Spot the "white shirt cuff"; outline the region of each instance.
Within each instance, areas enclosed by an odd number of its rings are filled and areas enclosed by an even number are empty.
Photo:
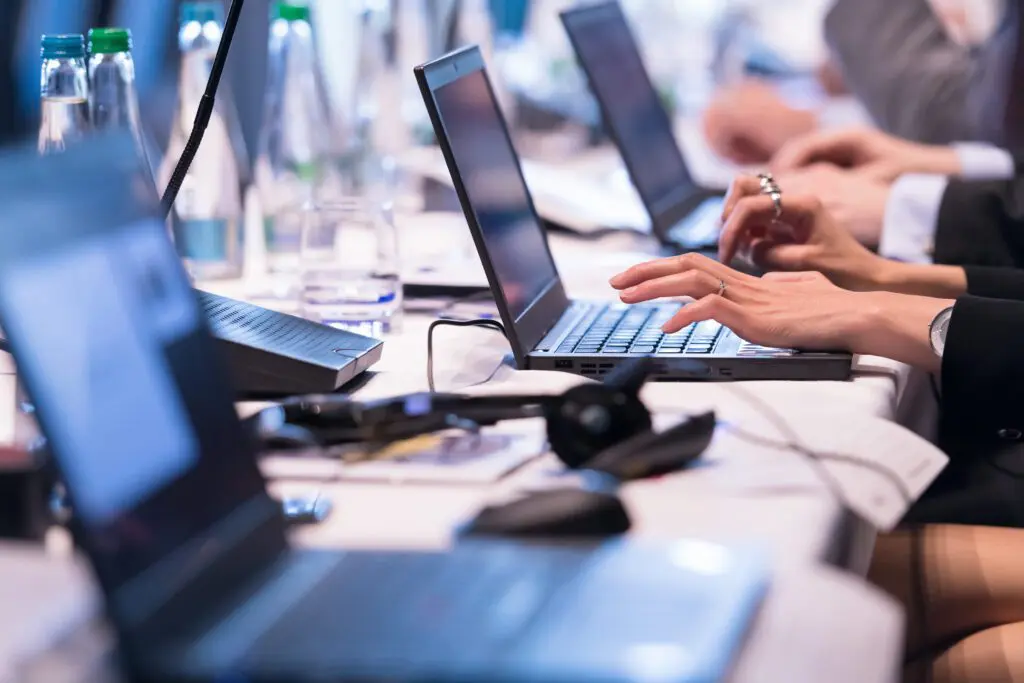
[[[912,174],[902,176],[893,184],[885,211],[878,253],[885,257],[911,263],[929,263],[933,262],[934,241],[942,199],[949,182],[945,176]]]
[[[962,170],[959,176],[966,180],[997,180],[1012,179],[1015,175],[1015,165],[1013,157],[1006,151],[993,146],[981,143],[957,143],[952,146],[958,156]]]

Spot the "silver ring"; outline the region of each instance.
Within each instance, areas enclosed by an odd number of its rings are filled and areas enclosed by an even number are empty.
[[[724,298],[726,291],[728,287],[727,283],[723,280],[719,279],[719,288],[717,294]]]
[[[781,197],[781,192],[777,189],[769,194],[774,206],[775,213],[774,220],[777,221],[781,219],[783,212]]]
[[[758,175],[762,192],[776,184],[773,175],[767,172]]]

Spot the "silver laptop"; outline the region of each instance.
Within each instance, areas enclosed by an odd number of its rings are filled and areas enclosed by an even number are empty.
[[[416,68],[417,79],[519,367],[546,370],[561,370],[599,378],[624,359],[637,355],[657,357],[656,376],[665,379],[770,379],[843,380],[851,373],[851,355],[842,353],[811,353],[754,346],[715,322],[701,322],[673,335],[664,335],[660,328],[679,309],[679,304],[626,305],[573,301],[567,298],[504,120],[497,103],[478,47],[469,47]]]

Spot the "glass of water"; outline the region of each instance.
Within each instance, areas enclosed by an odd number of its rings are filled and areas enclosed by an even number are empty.
[[[364,335],[376,336],[398,330],[401,321],[402,297],[396,234],[392,206],[358,198],[309,205],[305,210],[300,249],[300,304],[305,318]]]

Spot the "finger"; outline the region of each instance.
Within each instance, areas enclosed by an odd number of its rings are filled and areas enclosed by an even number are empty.
[[[757,266],[765,270],[780,271],[801,271],[807,269],[810,258],[810,246],[783,241],[777,241],[769,239],[755,241],[750,250],[750,260]]]
[[[695,253],[689,253],[678,256],[654,260],[636,265],[612,278],[610,283],[613,288],[621,290],[636,286],[646,281],[692,270],[702,270],[728,282],[746,277],[732,269],[702,255]]]
[[[813,214],[817,207],[817,202],[810,196],[797,194],[787,195],[782,199],[782,213],[777,220],[775,202],[767,195],[759,195],[741,199],[722,229],[719,239],[719,260],[728,264],[742,248],[750,246],[760,233],[781,242],[791,242],[795,239],[795,233],[790,226],[813,219]]]
[[[774,201],[769,196],[760,195],[743,199],[737,206],[729,220],[723,227],[719,239],[719,258],[724,263],[728,263],[735,255],[745,236],[756,226],[767,226],[769,236],[774,235],[778,241],[803,242],[809,237],[800,227],[812,224],[821,203],[812,195],[795,193],[791,194],[784,194],[781,199],[782,213],[776,219],[776,209]]]
[[[713,294],[689,304],[684,305],[662,328],[666,334],[674,334],[694,323],[710,320],[714,320],[739,333],[735,328],[742,327],[745,321],[745,314],[739,305],[717,294]]]
[[[675,274],[647,281],[641,284],[623,291],[620,296],[621,300],[625,303],[633,304],[668,297],[687,297],[700,298],[720,291],[723,281],[703,271],[697,270],[692,270],[687,272]]]
[[[852,134],[848,131],[816,133],[800,137],[785,144],[772,159],[770,165],[773,172],[782,172],[799,169],[815,163],[824,161],[842,165],[849,161],[854,143]]]
[[[794,283],[814,281],[820,280],[823,276],[817,272],[789,272],[776,271],[767,273],[762,278],[766,280],[783,283]]]
[[[761,183],[760,179],[752,176],[743,175],[735,178],[731,185],[723,203],[722,222],[726,222],[737,204],[744,198],[750,196],[755,196],[761,193]]]

